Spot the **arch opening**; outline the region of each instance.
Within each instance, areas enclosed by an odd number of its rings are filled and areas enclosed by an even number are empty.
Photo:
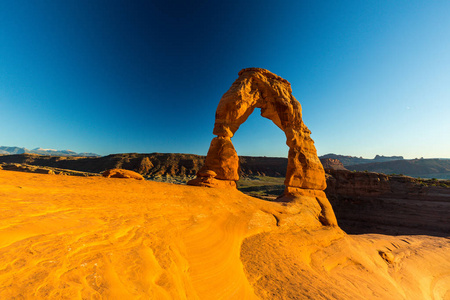
[[[285,189],[284,182],[287,166],[287,157],[289,149],[286,144],[286,138],[282,131],[270,120],[261,116],[261,109],[255,108],[253,112],[239,128],[231,139],[239,158],[239,180],[236,182],[238,190],[250,196],[265,200],[274,201],[278,198],[283,195]]]
[[[261,116],[261,111],[258,107],[253,112],[243,124],[239,128],[231,139],[239,157],[243,156],[274,157],[282,157],[287,158],[289,148],[286,146],[286,138],[283,132],[270,120]]]

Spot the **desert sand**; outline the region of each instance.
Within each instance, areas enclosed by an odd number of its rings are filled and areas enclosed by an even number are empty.
[[[338,227],[324,226],[318,221],[316,208],[302,204],[269,202],[247,196],[237,190],[178,185],[128,179],[93,177],[80,177],[0,171],[0,299],[450,299],[450,242],[445,238],[422,236],[348,235]]]

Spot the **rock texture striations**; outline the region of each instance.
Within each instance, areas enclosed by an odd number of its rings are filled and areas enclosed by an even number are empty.
[[[310,136],[310,131],[302,121],[301,105],[292,94],[290,83],[286,80],[264,69],[256,68],[248,68],[240,71],[237,79],[222,97],[217,108],[214,128],[213,132],[217,137],[212,140],[204,165],[197,174],[197,178],[187,184],[214,187],[235,186],[238,179],[239,159],[231,141],[234,134],[253,112],[255,108],[260,108],[262,116],[273,121],[286,135],[286,143],[289,147],[288,160],[285,183],[286,188],[281,201],[291,201],[301,198],[304,203],[306,198],[312,198],[307,203],[314,210],[320,211],[319,219],[326,225],[333,225],[337,224],[332,208],[323,191],[326,187],[326,183],[324,170],[316,152],[313,141]],[[213,171],[217,176],[201,176],[207,171]]]

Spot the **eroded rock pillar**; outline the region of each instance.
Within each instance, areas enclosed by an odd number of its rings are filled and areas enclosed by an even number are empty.
[[[310,130],[302,123],[300,123],[299,130],[287,129],[285,131],[287,140],[286,143],[289,147],[288,158],[288,163],[285,182],[285,187],[292,187],[317,190],[323,191],[326,187],[325,173],[322,165],[317,155],[313,140],[310,137]]]
[[[239,158],[231,141],[230,137],[219,136],[212,139],[212,141],[206,157],[204,166],[197,172],[197,178],[188,182],[188,184],[193,185],[216,187],[236,187],[236,183],[239,179],[238,168],[239,170]]]

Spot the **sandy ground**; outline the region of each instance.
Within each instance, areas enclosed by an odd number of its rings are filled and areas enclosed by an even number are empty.
[[[92,177],[88,178],[0,171],[0,299],[450,299],[450,241],[445,238],[422,236],[348,235],[339,229],[322,227],[313,212],[300,206],[268,202],[247,196],[238,191],[206,188],[133,180]]]

